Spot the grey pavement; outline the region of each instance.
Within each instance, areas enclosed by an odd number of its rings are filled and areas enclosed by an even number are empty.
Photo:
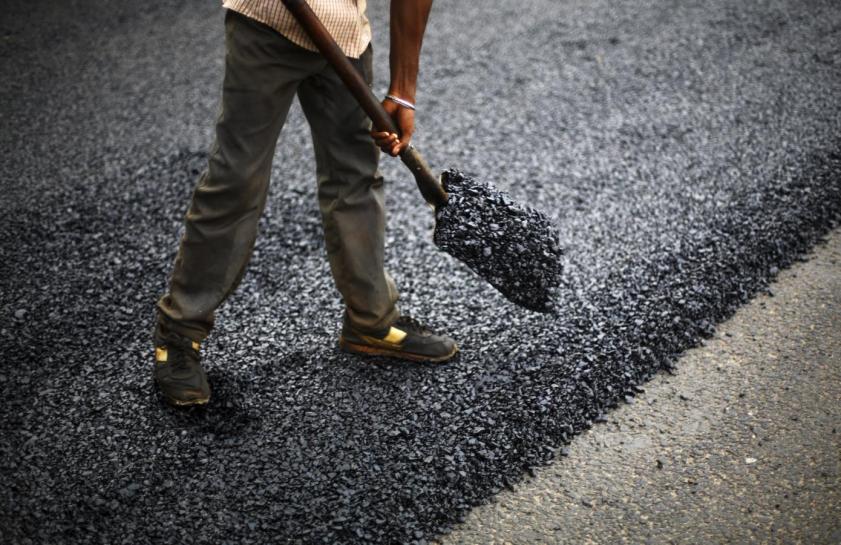
[[[593,544],[642,543],[771,543],[829,545],[841,544],[841,230],[837,230],[805,262],[781,273],[769,292],[759,296],[718,327],[713,339],[679,359],[674,374],[662,374],[651,381],[635,402],[611,413],[608,423],[596,426],[572,442],[567,456],[536,472],[536,477],[498,495],[495,502],[474,510],[441,544],[517,544],[558,543]]]

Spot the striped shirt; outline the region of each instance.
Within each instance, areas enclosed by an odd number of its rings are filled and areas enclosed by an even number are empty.
[[[364,52],[371,40],[370,24],[365,14],[367,0],[311,0],[307,2],[348,57],[357,58]],[[273,28],[294,43],[309,50],[316,51],[316,47],[292,15],[279,0],[223,0],[223,7],[233,10],[267,25]]]

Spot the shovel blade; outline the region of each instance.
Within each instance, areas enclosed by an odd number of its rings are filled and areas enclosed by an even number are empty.
[[[512,302],[533,311],[550,312],[554,309],[554,300],[561,282],[562,266],[558,232],[547,217],[542,212],[515,202],[505,193],[488,184],[479,182],[456,170],[448,170],[442,174],[442,183],[449,196],[447,203],[436,208],[436,226],[433,239],[438,247],[464,263]]]

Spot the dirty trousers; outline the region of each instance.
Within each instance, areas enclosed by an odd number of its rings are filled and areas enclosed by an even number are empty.
[[[375,331],[391,324],[397,317],[396,303],[398,296],[393,280],[384,269],[384,241],[385,219],[383,181],[377,170],[379,152],[370,135],[370,121],[321,55],[299,47],[266,25],[229,10],[225,17],[225,72],[221,107],[207,169],[199,178],[185,220],[185,228],[167,293],[158,302],[158,324],[196,341],[205,338],[213,326],[215,310],[238,285],[249,261],[256,238],[258,221],[265,205],[275,146],[295,94],[311,127],[315,153],[318,201],[322,218],[326,250],[334,281],[344,300],[348,317],[359,329]],[[372,52],[370,46],[360,59],[351,59],[370,85],[372,80]]]

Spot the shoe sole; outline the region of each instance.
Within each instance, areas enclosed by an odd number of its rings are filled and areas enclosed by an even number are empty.
[[[410,361],[424,363],[439,363],[444,362],[454,357],[458,350],[458,346],[454,347],[452,352],[444,356],[432,357],[415,354],[366,345],[359,344],[350,342],[340,337],[339,344],[340,348],[348,352],[364,355],[377,356],[381,356]]]

